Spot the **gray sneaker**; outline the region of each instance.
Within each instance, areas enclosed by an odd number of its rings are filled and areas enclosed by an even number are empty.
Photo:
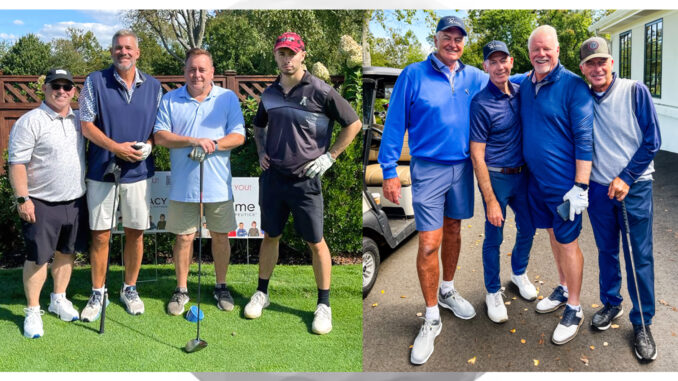
[[[412,364],[419,365],[424,364],[429,359],[433,352],[435,339],[440,333],[442,329],[442,323],[440,320],[430,321],[424,318],[424,322],[413,344],[410,360]]]
[[[443,294],[440,290],[438,296],[438,301],[440,306],[450,310],[454,313],[453,314],[459,318],[466,320],[473,318],[476,314],[474,307],[466,300],[461,296],[457,290],[453,289],[445,294]]]
[[[180,290],[175,290],[167,306],[167,310],[169,314],[176,316],[183,314],[185,305],[189,302],[190,299],[188,293],[179,291]]]
[[[101,312],[101,307],[103,300],[103,294],[98,292],[93,292],[90,297],[87,304],[80,314],[81,320],[84,322],[93,322],[99,319]],[[110,300],[107,298],[106,306],[110,305]]]
[[[233,298],[230,293],[230,292],[227,288],[221,289],[216,289],[215,287],[214,293],[214,297],[217,301],[217,306],[220,310],[227,311],[232,311],[234,308],[234,302]]]
[[[123,284],[123,287],[120,292],[120,300],[125,306],[128,313],[132,315],[138,315],[143,314],[145,310],[143,301],[139,297],[137,290],[135,286],[130,286],[125,289]]]

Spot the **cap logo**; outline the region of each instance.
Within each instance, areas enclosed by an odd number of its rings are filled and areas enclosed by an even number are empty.
[[[589,49],[594,50],[598,49],[599,46],[597,42],[595,41],[591,41],[589,44]]]
[[[65,70],[59,69],[55,71],[55,74],[58,74],[67,75],[67,72]]]
[[[495,49],[496,45],[492,42],[487,45],[489,49]]]

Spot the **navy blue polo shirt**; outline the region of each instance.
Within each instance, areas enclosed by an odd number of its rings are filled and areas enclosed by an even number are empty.
[[[519,97],[518,98],[519,85],[509,82],[510,95],[503,93],[489,80],[487,86],[472,99],[470,110],[470,140],[475,142],[486,143],[485,160],[487,165],[492,167],[511,168],[519,167],[525,164],[522,153],[522,138]]]

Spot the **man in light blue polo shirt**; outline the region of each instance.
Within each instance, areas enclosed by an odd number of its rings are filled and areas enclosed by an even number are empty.
[[[169,215],[166,230],[177,235],[174,251],[174,258],[177,287],[167,307],[168,314],[181,315],[188,300],[187,279],[192,250],[192,242],[198,227],[200,194],[199,185],[200,178],[199,163],[204,161],[204,179],[203,200],[205,204],[205,217],[211,237],[217,283],[214,293],[218,308],[228,311],[233,309],[233,299],[226,285],[226,277],[230,256],[228,233],[237,227],[233,207],[233,195],[231,186],[230,151],[244,143],[245,139],[244,121],[237,95],[212,83],[214,69],[211,54],[206,50],[195,48],[187,52],[184,70],[186,85],[163,96],[159,109],[154,130],[155,143],[170,149],[171,175],[173,180],[170,189]]]

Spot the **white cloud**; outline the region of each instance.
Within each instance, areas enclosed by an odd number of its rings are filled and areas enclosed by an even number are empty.
[[[98,10],[85,10],[79,11],[92,18],[97,22],[104,24],[111,24],[109,25],[118,24],[122,24],[122,18],[126,10],[100,9]]]
[[[7,40],[17,40],[18,38],[17,36],[13,34],[1,33],[0,34],[0,39]]]
[[[13,24],[18,25],[24,25],[24,22],[21,20],[17,20],[19,19],[15,20],[14,19]]]
[[[50,41],[53,39],[66,38],[66,28],[74,28],[92,32],[104,49],[110,47],[112,36],[118,30],[122,28],[122,24],[120,23],[113,24],[91,23],[82,23],[70,21],[64,21],[54,24],[44,24],[42,28],[37,34],[43,41]]]

